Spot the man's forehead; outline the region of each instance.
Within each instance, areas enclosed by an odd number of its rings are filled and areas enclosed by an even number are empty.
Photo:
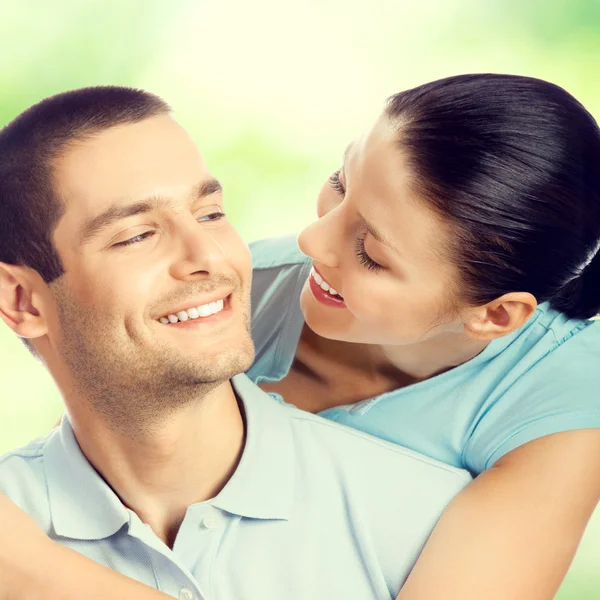
[[[54,165],[55,185],[69,212],[73,210],[80,214],[94,214],[108,206],[120,202],[126,203],[151,196],[176,197],[189,196],[192,187],[212,177],[198,149],[186,131],[172,117],[160,116],[132,124],[122,125],[105,130],[85,140],[74,144],[56,160]]]

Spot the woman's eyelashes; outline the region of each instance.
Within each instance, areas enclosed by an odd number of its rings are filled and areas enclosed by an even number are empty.
[[[368,269],[374,272],[378,272],[385,268],[376,262],[370,257],[366,251],[364,243],[366,238],[364,237],[357,238],[355,244],[355,250],[356,254],[360,261],[360,263]]]
[[[337,170],[330,176],[329,181],[330,186],[335,190],[338,194],[343,195],[345,194],[345,189],[341,182],[340,177],[340,170]]]
[[[368,269],[374,272],[378,272],[385,268],[370,257],[367,252],[364,245],[365,237],[357,238],[355,242],[355,252],[360,261],[361,264]],[[345,195],[345,189],[341,181],[340,176],[341,170],[337,170],[330,176],[329,181],[330,186],[340,195]]]

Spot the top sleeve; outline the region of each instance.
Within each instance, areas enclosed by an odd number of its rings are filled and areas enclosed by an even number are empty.
[[[498,397],[488,399],[463,449],[463,464],[473,473],[479,473],[489,468],[499,459],[514,449],[532,440],[563,431],[591,428],[600,428],[600,344],[599,327],[589,327],[548,353],[522,374]]]
[[[289,361],[294,354],[303,319],[299,303],[299,296],[310,269],[310,260],[300,252],[295,237],[288,236],[283,238],[275,238],[251,243],[253,270],[251,297],[252,315],[252,336],[256,351],[255,362],[246,374],[256,383],[263,381],[277,380],[285,374]]]

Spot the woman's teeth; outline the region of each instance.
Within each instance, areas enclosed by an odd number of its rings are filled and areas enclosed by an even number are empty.
[[[314,268],[311,268],[310,276],[313,278],[323,291],[328,292],[330,295],[339,297],[340,298],[344,298],[319,275]]]
[[[196,307],[193,307],[185,311],[180,311],[177,313],[168,315],[159,319],[162,324],[167,324],[171,323],[184,322],[190,319],[194,319],[211,316],[223,310],[224,306],[224,301],[222,298],[221,300]]]

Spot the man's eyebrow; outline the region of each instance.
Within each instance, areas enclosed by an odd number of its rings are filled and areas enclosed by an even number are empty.
[[[387,246],[398,254],[402,254],[390,238],[386,236],[371,223],[366,220],[360,212],[358,214],[360,220],[371,236],[381,243]]]
[[[196,200],[201,199],[212,194],[222,192],[222,185],[218,180],[214,178],[210,178],[201,182],[201,183],[196,187],[191,199]]]
[[[157,209],[161,206],[172,204],[172,199],[154,196],[142,200],[128,205],[124,205],[120,202],[115,203],[102,213],[89,219],[82,228],[80,239],[80,244],[87,244],[104,230],[118,221],[129,217],[147,213]],[[203,181],[194,187],[191,197],[191,201],[198,200],[223,190],[219,181],[214,178],[211,178]]]

